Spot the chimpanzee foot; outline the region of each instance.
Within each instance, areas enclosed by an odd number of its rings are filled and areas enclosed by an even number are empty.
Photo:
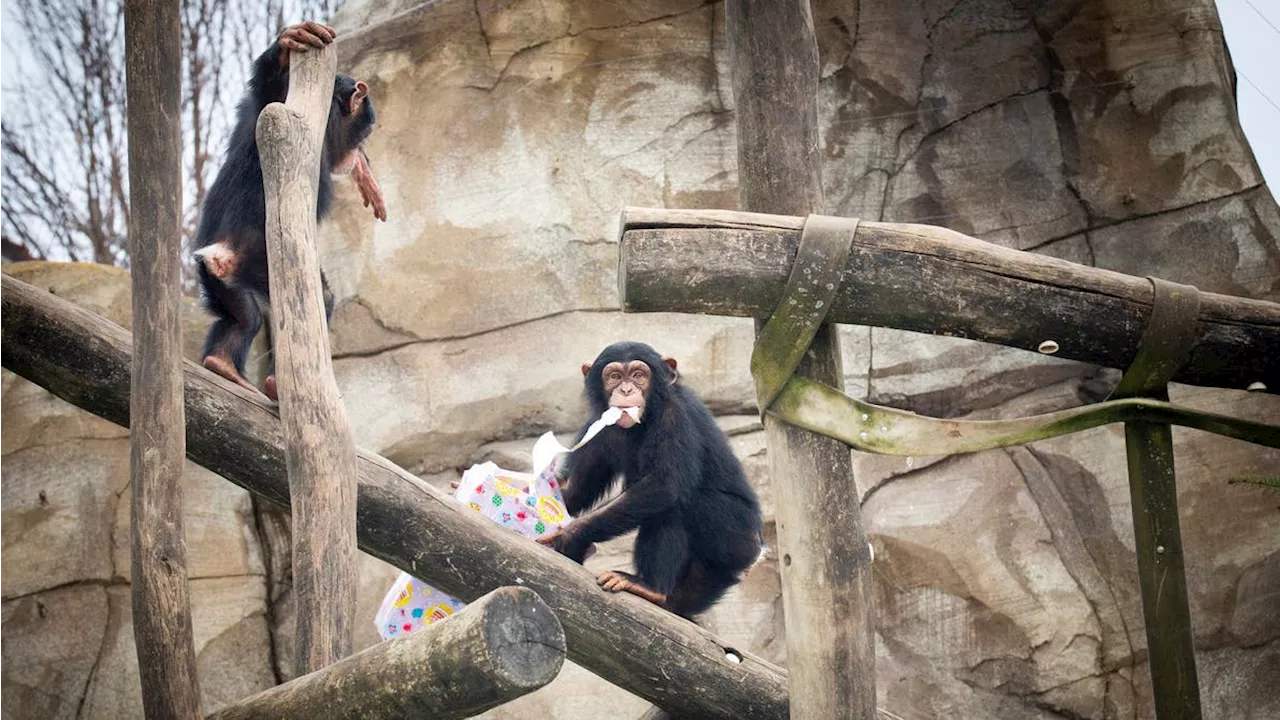
[[[612,592],[626,592],[637,596],[657,605],[664,605],[667,599],[666,595],[657,592],[642,585],[634,575],[621,571],[604,571],[598,576],[597,582],[604,590]]]
[[[234,364],[228,360],[216,355],[210,355],[205,357],[202,363],[204,368],[216,374],[256,393],[260,392],[257,388],[242,377],[236,369]]]
[[[272,400],[278,402],[278,391],[276,377],[275,375],[270,375],[265,379],[264,386],[264,393]]]

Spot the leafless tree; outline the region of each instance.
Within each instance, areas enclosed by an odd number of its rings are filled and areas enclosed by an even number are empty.
[[[3,171],[3,256],[5,260],[62,259],[128,265],[127,129],[125,119],[125,76],[123,60],[123,2],[119,0],[13,0],[16,23],[6,27],[6,44],[21,67],[4,89],[6,111],[2,125]],[[242,92],[251,61],[288,21],[329,17],[336,4],[331,0],[182,0],[184,170],[186,215],[183,234],[188,241],[193,237],[200,207],[234,116],[234,104]]]

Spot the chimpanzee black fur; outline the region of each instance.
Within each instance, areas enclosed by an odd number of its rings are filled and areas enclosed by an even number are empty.
[[[204,201],[195,244],[198,250],[222,241],[239,257],[234,276],[224,282],[199,261],[197,266],[206,306],[217,318],[207,334],[203,357],[215,355],[233,363],[236,372],[243,378],[247,353],[262,324],[262,314],[254,294],[269,298],[269,278],[265,237],[266,221],[265,192],[255,133],[259,116],[268,103],[285,101],[288,90],[288,67],[283,61],[281,44],[277,41],[255,61],[245,97],[239,104],[237,121],[229,139],[226,159]],[[353,115],[348,111],[358,81],[340,73],[336,78],[321,159],[316,210],[317,222],[329,212],[332,196],[331,172],[352,151],[364,154],[361,145],[373,130],[376,116],[371,99],[365,98]],[[326,319],[332,314],[334,300],[322,272],[321,277]]]
[[[577,437],[611,405],[602,376],[609,363],[639,360],[649,366],[652,376],[641,421],[632,427],[611,426],[569,457],[564,474],[566,508],[577,519],[551,544],[567,556],[581,563],[590,544],[610,539],[639,527],[634,552],[635,575],[614,572],[602,574],[600,583],[608,589],[625,590],[647,598],[689,619],[711,607],[759,557],[762,539],[762,519],[758,499],[711,413],[692,391],[680,384],[673,367],[648,344],[622,341],[604,349],[585,374],[585,394],[592,414]],[[600,509],[577,518],[578,514],[596,504],[620,475],[624,478],[624,493]]]

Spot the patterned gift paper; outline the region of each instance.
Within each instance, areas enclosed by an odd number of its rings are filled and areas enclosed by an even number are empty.
[[[609,408],[592,424],[573,448],[564,448],[549,431],[535,443],[532,455],[537,474],[507,471],[490,462],[472,466],[463,476],[454,494],[455,499],[503,526],[532,539],[561,529],[572,521],[565,508],[560,488],[555,478],[557,459],[582,447],[606,427],[616,423],[624,412],[639,422],[639,410],[635,408]],[[375,618],[379,633],[384,640],[412,632],[435,621],[449,616],[465,605],[462,601],[447,595],[402,571],[387,593]],[[594,551],[594,547],[587,552],[588,558]]]
[[[554,475],[555,462],[550,463],[538,476],[503,470],[490,461],[472,467],[464,474],[454,495],[455,499],[503,526],[532,539],[562,528],[572,520],[564,509],[562,494]],[[385,640],[412,632],[450,615],[465,606],[463,602],[436,589],[407,573],[401,572],[383,601],[375,620],[380,636]]]

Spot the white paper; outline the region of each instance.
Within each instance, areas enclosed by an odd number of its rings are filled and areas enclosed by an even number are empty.
[[[552,432],[547,432],[537,440],[531,454],[535,475],[540,475],[560,454],[573,452],[582,447],[606,427],[616,424],[626,412],[636,423],[640,422],[640,409],[635,407],[619,408],[610,406],[600,417],[589,426],[582,439],[571,448],[566,448],[557,440]]]

